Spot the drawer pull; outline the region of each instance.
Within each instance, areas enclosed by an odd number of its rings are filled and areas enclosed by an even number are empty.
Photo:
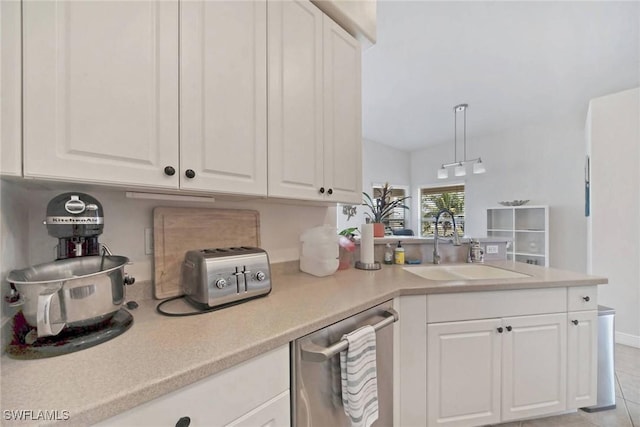
[[[191,421],[190,417],[186,416],[185,417],[181,417],[178,421],[175,426],[178,427],[189,427]]]
[[[589,302],[590,301],[590,297],[588,296],[584,296],[583,299],[585,302]]]
[[[512,326],[506,326],[506,330],[509,332],[512,331]]]
[[[498,333],[503,333],[503,329],[502,327],[498,327],[497,330]]]
[[[574,325],[578,325],[579,323],[579,321],[577,320],[572,320],[572,322]]]

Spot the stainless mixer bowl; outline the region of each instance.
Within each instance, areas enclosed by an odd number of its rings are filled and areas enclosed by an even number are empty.
[[[124,274],[124,267],[129,261],[128,257],[110,255],[111,256],[91,256],[66,259],[38,265],[21,270],[11,271],[7,279],[16,289],[20,295],[20,301],[25,319],[30,326],[36,327],[38,337],[56,335],[66,327],[87,326],[103,322],[113,316],[122,306],[125,296],[125,285],[133,283],[134,279]]]

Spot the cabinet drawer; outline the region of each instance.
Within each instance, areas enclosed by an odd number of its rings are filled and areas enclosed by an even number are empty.
[[[568,311],[594,310],[597,309],[597,286],[580,286],[576,287],[568,287]]]
[[[276,349],[165,395],[97,424],[102,427],[137,426],[174,426],[181,417],[189,417],[192,421],[192,426],[221,426],[231,422],[248,413],[289,389],[289,349],[286,345]]]
[[[497,291],[471,292],[427,295],[427,323],[479,319],[496,317],[515,316],[561,312],[566,312],[567,306],[567,295],[566,288],[556,288],[532,289]]]

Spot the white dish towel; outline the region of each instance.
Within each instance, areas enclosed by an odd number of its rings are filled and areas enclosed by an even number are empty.
[[[342,386],[342,399],[345,413],[350,418],[352,427],[370,427],[378,418],[378,399],[376,357],[376,334],[373,326],[364,326],[342,337],[350,342],[348,349],[340,353],[341,380]]]

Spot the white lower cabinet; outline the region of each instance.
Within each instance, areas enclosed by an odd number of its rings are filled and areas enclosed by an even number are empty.
[[[146,403],[97,424],[102,427],[143,426],[172,426],[180,425],[194,427],[204,426],[267,427],[290,427],[289,360],[289,347],[286,345],[195,383]]]
[[[564,410],[566,403],[566,313],[556,314],[430,324],[428,328],[427,385],[429,425],[472,426],[514,420]]]
[[[597,401],[597,366],[598,362],[597,351],[598,329],[598,314],[597,310],[570,312],[568,316],[568,391],[567,410],[595,405]]]
[[[483,320],[430,324],[427,328],[427,391],[428,425],[468,426],[473,425],[492,424],[500,421],[500,384],[501,354],[501,337],[497,331],[501,324],[501,319]]]
[[[290,395],[289,391],[285,391],[262,405],[228,424],[226,427],[282,427],[290,425]]]
[[[406,367],[399,363],[396,369],[396,420],[399,425],[414,425],[471,427],[544,416],[595,404],[597,392],[597,310],[596,287],[568,288],[529,289],[407,296],[397,299],[400,316],[396,356],[399,361],[415,361]],[[420,400],[426,403],[426,410],[415,410]],[[419,363],[426,365],[426,372],[420,368]],[[577,307],[590,310],[573,311]]]
[[[563,411],[566,407],[567,337],[567,317],[566,313],[507,318],[503,319],[504,331],[501,335],[502,343],[502,421],[508,421]]]

